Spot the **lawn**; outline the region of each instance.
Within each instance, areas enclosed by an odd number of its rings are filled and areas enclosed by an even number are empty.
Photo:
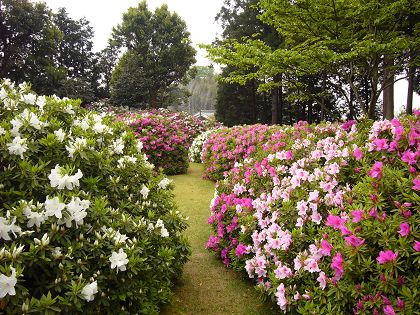
[[[180,211],[185,215],[190,217],[187,233],[192,249],[192,256],[189,262],[185,265],[183,274],[174,288],[175,295],[172,304],[162,308],[162,314],[166,315],[195,314],[248,314],[252,315],[276,313],[271,304],[262,302],[258,293],[247,279],[234,271],[224,267],[221,261],[217,259],[215,255],[204,248],[211,230],[206,222],[209,215],[209,205],[214,193],[214,183],[202,179],[203,166],[201,164],[191,163],[187,174],[183,175],[172,176],[175,186],[176,200]]]

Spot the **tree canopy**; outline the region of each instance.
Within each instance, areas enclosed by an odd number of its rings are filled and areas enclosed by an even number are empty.
[[[346,109],[344,114],[354,119],[359,110],[371,118],[375,117],[378,102],[381,92],[392,86],[396,80],[396,74],[405,74],[410,66],[417,70],[419,63],[418,47],[420,47],[419,25],[420,2],[405,0],[389,0],[385,1],[371,0],[362,1],[358,0],[260,0],[258,4],[260,20],[275,29],[277,33],[284,41],[279,47],[274,47],[263,38],[258,38],[258,34],[250,36],[246,39],[229,39],[207,47],[211,59],[219,63],[234,66],[238,69],[231,73],[225,80],[243,84],[251,80],[258,79],[260,90],[271,90],[279,84],[277,76],[282,75],[282,84],[288,87],[292,87],[297,91],[309,91],[309,95],[294,93],[297,98],[313,97],[326,112],[325,102],[327,97],[334,96],[338,103],[344,104]],[[309,86],[301,79],[308,76],[315,76],[324,83],[321,93],[310,92]],[[384,108],[384,114],[388,116],[389,110]]]
[[[163,101],[168,91],[175,85],[182,83],[189,68],[195,61],[195,50],[192,46],[185,22],[175,13],[171,13],[166,5],[156,8],[154,12],[149,11],[146,1],[141,1],[137,7],[131,7],[123,16],[122,23],[114,27],[111,42],[113,46],[125,51],[114,70],[111,81],[111,100],[118,105],[126,105],[134,107],[161,107],[165,106]]]

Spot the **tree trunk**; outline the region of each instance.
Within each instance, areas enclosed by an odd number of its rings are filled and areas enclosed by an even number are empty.
[[[281,73],[279,76],[280,85],[278,89],[279,97],[279,107],[278,105],[279,111],[279,122],[282,126],[283,122],[283,113],[284,103],[283,92],[282,85],[283,77]]]
[[[384,85],[383,92],[383,118],[390,120],[394,118],[394,73],[390,68],[394,65],[394,61],[392,57],[385,54],[383,64],[384,70],[383,87]]]
[[[251,119],[252,123],[256,123],[257,119],[256,118],[256,110],[257,106],[256,91],[257,88],[256,87],[255,79],[253,79],[252,82],[252,101],[250,110],[251,112]]]
[[[272,117],[271,122],[274,126],[274,124],[278,124],[279,102],[279,92],[278,88],[274,88],[272,91],[272,109],[271,107]]]
[[[409,65],[408,70],[408,82],[407,95],[406,114],[411,115],[413,112],[413,101],[414,81],[414,76],[415,70],[413,66],[411,65]],[[410,54],[410,62],[411,64],[413,58],[412,54]]]

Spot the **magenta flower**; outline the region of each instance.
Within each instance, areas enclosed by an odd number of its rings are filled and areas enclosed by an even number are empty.
[[[361,221],[362,221],[364,213],[363,210],[355,210],[351,212],[351,216],[353,217],[352,222],[357,223]]]
[[[384,305],[383,311],[385,315],[396,315],[396,314],[393,307],[391,306],[393,305],[386,305],[385,307]]]
[[[402,310],[403,309],[404,309],[405,304],[403,300],[398,297],[397,300],[397,307]]]
[[[413,180],[413,185],[412,189],[418,191],[420,190],[420,177],[418,177]]]
[[[333,227],[335,229],[339,229],[346,221],[346,220],[341,218],[341,217],[330,214],[329,214],[326,221],[326,225],[329,226]]]
[[[373,178],[380,179],[382,176],[382,171],[383,163],[379,161],[377,163],[376,161],[372,168],[368,173],[369,176]]]
[[[349,235],[351,236],[345,237],[345,239],[346,243],[351,246],[354,247],[359,247],[364,244],[365,240],[363,240],[359,238],[354,235]]]
[[[418,241],[414,241],[413,249],[417,252],[419,252],[420,250],[420,242]]]
[[[337,280],[339,280],[342,276],[344,273],[344,260],[342,255],[341,252],[337,252],[337,254],[333,257],[331,265],[331,267],[335,272],[334,278]]]
[[[391,250],[388,250],[384,251],[380,251],[379,255],[377,258],[378,263],[380,264],[384,264],[386,263],[395,261],[398,256],[398,251],[395,252],[395,253]]]
[[[410,227],[408,223],[406,222],[404,222],[400,224],[400,230],[397,232],[403,237],[404,237],[408,235],[409,233],[410,235]]]
[[[235,255],[239,258],[244,255],[247,251],[247,246],[242,243],[241,243],[236,247],[235,251]]]

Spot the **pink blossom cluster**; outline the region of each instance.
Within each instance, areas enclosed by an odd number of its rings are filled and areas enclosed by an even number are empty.
[[[207,145],[207,175],[225,170],[225,179],[217,182],[209,220],[214,232],[210,237],[207,247],[219,253],[225,264],[244,269],[268,295],[273,296],[282,311],[293,311],[300,307],[309,307],[304,302],[310,300],[327,309],[328,301],[337,307],[337,312],[356,314],[381,310],[385,313],[403,306],[406,311],[415,309],[419,302],[404,293],[404,286],[415,287],[419,269],[412,267],[420,249],[420,235],[418,229],[420,202],[420,166],[420,126],[419,111],[415,115],[399,120],[372,122],[327,123],[315,126],[302,122],[292,127],[272,127],[256,126],[238,127],[218,133]],[[372,292],[387,292],[387,304],[382,297],[369,304],[362,300]],[[252,152],[245,145],[247,139],[259,139],[258,143],[251,142]],[[341,292],[347,292],[349,299],[339,299]],[[385,282],[381,280],[380,274],[385,274]],[[358,298],[363,304],[363,308],[359,308]],[[360,288],[354,293],[354,287]]]
[[[135,134],[143,144],[143,149],[150,162],[157,168],[162,168],[166,174],[177,174],[186,172],[188,165],[188,150],[194,138],[204,130],[204,126],[202,122],[186,113],[172,112],[165,110],[151,110],[153,111],[133,112],[127,112],[118,116],[118,119],[124,121],[133,129]]]

